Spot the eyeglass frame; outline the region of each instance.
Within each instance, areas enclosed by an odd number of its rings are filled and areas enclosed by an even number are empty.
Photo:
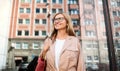
[[[61,21],[60,22],[66,19],[63,17],[58,17],[60,18],[55,18],[52,20],[53,22],[57,21]]]

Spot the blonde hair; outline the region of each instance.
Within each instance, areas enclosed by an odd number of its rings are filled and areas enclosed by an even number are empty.
[[[66,32],[69,36],[76,36],[74,31],[73,27],[70,16],[68,14],[64,13],[58,13],[54,15],[53,18],[53,23],[55,18],[58,14],[62,14],[64,17],[67,23],[67,27]],[[53,25],[53,30],[50,37],[54,40],[55,38],[56,40],[57,32],[57,31]]]

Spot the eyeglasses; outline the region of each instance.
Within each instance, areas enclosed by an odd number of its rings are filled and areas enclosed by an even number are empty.
[[[66,18],[63,17],[59,17],[61,18],[57,18],[53,19],[53,22],[58,21],[62,21]]]

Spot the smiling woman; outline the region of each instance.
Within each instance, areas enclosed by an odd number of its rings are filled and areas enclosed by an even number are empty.
[[[53,20],[53,31],[50,37],[45,40],[43,49],[41,53],[40,54],[40,58],[45,59],[46,59],[46,71],[85,71],[85,69],[83,57],[82,48],[80,46],[79,40],[77,38],[73,29],[71,22],[70,16],[68,14],[64,13],[58,13],[54,15]]]

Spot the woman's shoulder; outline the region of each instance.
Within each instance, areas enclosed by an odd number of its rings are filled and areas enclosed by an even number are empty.
[[[69,36],[69,38],[74,40],[78,40],[79,39],[75,36]]]

